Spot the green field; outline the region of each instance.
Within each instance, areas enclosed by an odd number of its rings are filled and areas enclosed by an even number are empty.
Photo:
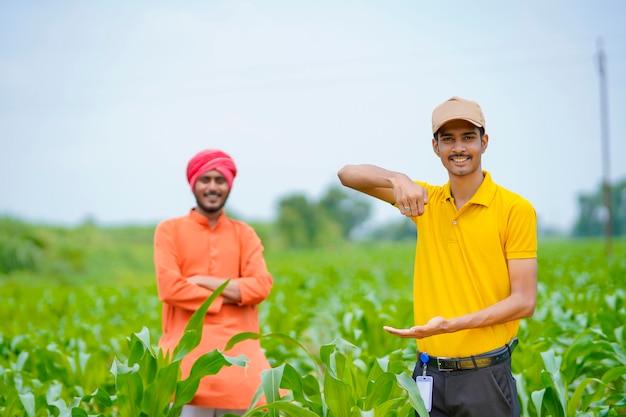
[[[13,261],[0,275],[0,416],[126,416],[130,399],[124,394],[125,378],[135,372],[143,383],[142,401],[146,403],[160,387],[147,388],[145,372],[151,352],[146,345],[155,346],[160,333],[160,312],[152,266],[151,227],[103,228],[88,226],[75,229],[47,228],[32,229],[28,238],[0,237],[0,256]],[[411,390],[404,385],[415,361],[415,342],[394,337],[381,330],[383,325],[408,326],[412,324],[412,279],[413,243],[345,244],[313,250],[290,251],[266,249],[267,262],[275,280],[274,290],[261,308],[262,343],[273,366],[291,391],[287,399],[278,398],[264,414],[300,416],[406,416],[413,412]],[[626,294],[626,240],[614,240],[610,259],[605,257],[605,247],[600,240],[541,240],[539,248],[539,296],[535,317],[523,321],[513,364],[525,416],[609,416],[626,414]],[[121,365],[145,364],[144,369],[115,375],[111,371],[115,359]]]

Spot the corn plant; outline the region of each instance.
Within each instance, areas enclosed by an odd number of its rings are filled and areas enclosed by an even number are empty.
[[[47,244],[37,273],[21,268],[0,274],[0,317],[8,318],[0,321],[0,415],[38,417],[80,415],[123,417],[119,398],[116,380],[135,378],[125,374],[143,372],[134,366],[149,368],[148,356],[159,355],[148,346],[159,336],[158,298],[155,290],[151,252],[151,231],[90,229],[82,228],[69,233],[61,229],[37,230]],[[374,245],[337,246],[332,250],[287,251],[268,248],[268,265],[276,280],[271,294],[259,309],[264,350],[273,369],[264,375],[261,389],[269,404],[262,410],[250,411],[250,415],[335,415],[332,390],[352,384],[347,397],[351,412],[364,416],[380,415],[382,397],[401,396],[390,415],[403,413],[411,398],[397,378],[415,364],[415,342],[390,336],[381,329],[382,325],[410,326],[412,319],[411,266],[415,245]],[[600,240],[540,241],[538,302],[534,317],[520,322],[520,344],[512,358],[524,417],[588,416],[607,417],[626,414],[626,290],[626,239],[614,240],[615,256],[607,262]],[[59,246],[84,249],[85,272],[70,269],[61,276],[50,262],[60,256]],[[393,387],[387,396],[366,390],[370,384],[384,394],[389,386]],[[142,398],[154,396],[147,393],[148,380],[142,380]],[[111,372],[116,357],[121,370],[115,378]],[[349,348],[337,340],[348,341],[359,348]],[[330,340],[338,352],[327,352]],[[127,343],[137,345],[128,356]],[[135,333],[145,325],[151,331]],[[395,383],[387,376],[383,373],[395,374]],[[413,383],[408,374],[403,380]],[[406,415],[414,413],[410,405]]]
[[[201,355],[193,364],[189,376],[181,381],[181,360],[200,343],[205,314],[210,305],[227,285],[228,281],[216,289],[213,293],[191,317],[179,342],[172,353],[165,353],[151,344],[149,331],[145,326],[140,332],[132,334],[128,340],[129,354],[126,360],[115,359],[110,371],[115,376],[115,393],[110,402],[105,400],[105,405],[113,404],[119,411],[119,416],[130,417],[176,417],[180,415],[183,405],[191,401],[197,391],[201,377],[216,374],[223,367],[232,365],[245,366],[247,359],[242,355],[235,357],[229,357],[216,350]],[[84,401],[100,401],[105,397],[100,389],[92,395],[84,397]],[[84,410],[73,412],[75,417],[88,415]]]
[[[266,403],[248,411],[244,416],[248,417],[266,415],[273,417],[285,414],[294,417],[361,417],[365,416],[378,417],[387,417],[406,416],[416,410],[421,417],[428,416],[415,382],[412,378],[404,360],[402,352],[396,352],[390,357],[374,359],[370,356],[364,355],[362,350],[346,340],[339,338],[329,344],[324,345],[320,348],[319,359],[314,357],[314,362],[320,366],[321,375],[311,374],[302,375],[288,362],[262,373],[261,384],[252,402],[253,405],[264,395]],[[279,336],[283,341],[290,337],[283,335],[245,333],[236,336],[228,343],[227,348],[243,340],[251,338],[271,338]],[[301,345],[296,340],[292,340],[293,344]]]
[[[590,377],[585,377],[573,383],[567,381],[566,374],[569,367],[563,365],[563,360],[576,354],[578,358],[592,357],[592,351],[598,349],[599,357],[606,358],[613,356],[621,357],[622,363],[626,363],[623,347],[615,345],[609,345],[603,347],[588,343],[579,343],[572,346],[563,357],[556,354],[553,348],[541,353],[544,366],[541,375],[542,389],[532,392],[531,397],[538,417],[545,415],[555,417],[572,417],[595,416],[594,411],[605,411],[600,415],[617,415],[617,408],[609,404],[626,405],[626,365],[613,367],[605,370],[600,378]],[[610,350],[610,356],[600,350],[604,348]],[[573,391],[567,389],[571,385],[575,385]],[[600,406],[601,402],[606,405]]]

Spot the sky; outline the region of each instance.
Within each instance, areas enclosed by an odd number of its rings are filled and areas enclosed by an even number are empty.
[[[336,172],[345,164],[372,163],[436,185],[447,182],[447,173],[432,150],[430,125],[432,108],[454,95],[478,101],[484,110],[490,142],[481,164],[498,184],[527,198],[535,206],[540,225],[568,230],[577,217],[577,195],[597,191],[608,168],[610,182],[625,179],[626,129],[626,0],[484,1],[274,1],[57,1],[53,2],[0,0],[0,214],[40,223],[76,225],[88,220],[103,224],[150,224],[186,213],[196,204],[185,176],[186,163],[199,150],[218,147],[231,155],[239,168],[226,209],[249,221],[275,220],[279,199],[302,193],[315,202],[330,186],[340,186]],[[605,54],[607,82],[609,165],[603,165],[598,61],[599,41]],[[400,214],[386,204],[372,199],[376,221],[400,219]]]

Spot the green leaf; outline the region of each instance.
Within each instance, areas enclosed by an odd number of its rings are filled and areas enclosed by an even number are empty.
[[[284,333],[274,333],[260,334],[253,332],[242,332],[232,337],[227,343],[223,351],[228,351],[237,344],[245,340],[276,339],[284,341],[299,347],[315,365],[317,367],[321,370],[322,365],[319,359],[306,348],[306,346],[294,338]]]
[[[78,408],[73,408],[71,411],[71,417],[89,417],[86,411],[82,409]]]
[[[140,362],[141,358],[145,355],[145,348],[143,344],[139,338],[137,338],[135,332],[128,338],[129,352],[127,362],[130,366]]]
[[[178,407],[190,402],[193,398],[198,388],[200,379],[205,376],[216,374],[222,367],[234,365],[241,366],[245,366],[247,362],[247,358],[242,355],[235,357],[227,357],[217,350],[201,355],[193,364],[188,378],[177,383],[176,392],[173,406]]]
[[[396,376],[390,372],[382,374],[368,385],[367,393],[363,409],[369,410],[389,400],[394,389],[397,383]]]
[[[613,368],[609,370],[602,375],[601,380],[603,383],[607,384],[615,380],[619,379],[625,375],[626,375],[626,366],[618,366],[620,367]]]
[[[324,376],[324,399],[333,417],[350,417],[351,413],[350,412],[351,408],[355,403],[353,396],[352,386],[348,385],[331,374],[327,372]]]
[[[114,358],[114,361],[111,367],[110,371],[114,376],[117,380],[117,376],[120,375],[135,372],[139,369],[139,365],[135,364],[131,367],[121,362],[116,358]]]
[[[144,326],[143,326],[141,331],[139,332],[134,333],[133,336],[141,343],[144,348],[152,353],[154,353],[152,350],[152,346],[150,340],[150,333],[148,328]]]
[[[46,391],[46,401],[47,403],[51,403],[56,400],[60,398],[62,391],[63,387],[61,383],[57,382],[52,382]]]
[[[58,410],[59,416],[67,416],[70,414],[69,410],[65,401],[61,399],[58,399],[54,401],[48,401],[47,404],[49,410],[51,408],[49,407],[54,407]]]
[[[347,362],[346,357],[341,351],[350,351],[356,349],[356,346],[340,338],[336,338],[332,343],[324,345],[320,348],[320,357],[322,364],[326,367],[326,371],[329,372],[338,379],[343,380]]]
[[[576,388],[574,392],[568,402],[567,415],[572,416],[576,415],[576,411],[579,410],[584,411],[584,407],[580,407],[582,398],[586,388],[589,384],[593,382],[597,382],[603,385],[599,379],[593,378],[584,378]]]
[[[545,394],[546,389],[542,389],[537,391],[532,392],[531,397],[533,404],[534,404],[537,415],[537,417],[542,417],[543,409],[542,404],[543,406],[543,401]]]
[[[108,392],[103,388],[101,387],[95,390],[92,394],[90,394],[82,397],[82,401],[89,402],[92,398],[97,402],[95,403],[109,407],[113,406],[113,401],[110,396]]]
[[[279,393],[278,388],[290,391],[294,400],[302,404],[305,408],[314,410],[319,416],[323,415],[323,411],[324,407],[318,381],[311,375],[300,376],[300,375],[293,366],[287,363],[279,366],[274,369],[262,372],[261,378],[262,382],[253,399],[251,405],[256,404],[264,392],[266,386]],[[266,398],[267,403],[284,401],[287,396],[282,399],[275,395],[275,400],[270,401]],[[276,377],[280,374],[280,380]],[[277,388],[275,383],[279,383]]]
[[[375,416],[411,416],[415,415],[415,412],[409,403],[407,402],[405,397],[399,397],[390,399],[377,405],[371,410],[368,411],[373,412]],[[402,408],[405,409],[401,412],[400,412]]]
[[[550,350],[541,353],[541,354],[546,371],[551,374],[557,374],[560,370],[561,358],[556,356],[554,349],[548,349]]]
[[[35,415],[35,398],[32,392],[27,392],[23,393],[20,393],[19,396],[21,402],[25,410],[29,417],[34,417]]]
[[[197,342],[201,339],[200,338],[198,331],[192,329],[184,332],[184,333],[175,349],[173,353],[173,362],[179,362],[200,343]]]
[[[546,371],[542,372],[541,378],[543,386],[547,388],[546,393],[551,400],[549,403],[551,408],[546,407],[556,416],[563,416],[568,408],[567,403],[567,387],[564,383],[560,370],[561,358],[556,356],[554,349],[550,349],[545,352],[541,352]],[[544,395],[544,403],[546,399]]]
[[[117,402],[121,415],[128,416],[139,416],[140,412],[143,394],[143,385],[141,377],[134,368],[127,372],[120,373],[117,367],[118,371],[115,380],[116,380]]]
[[[543,396],[543,400],[542,405],[547,411],[549,416],[556,417],[564,417],[566,409],[562,405],[558,399],[558,395],[555,395],[555,390],[551,387],[547,387]]]
[[[139,367],[138,372],[142,380],[143,386],[147,386],[151,384],[156,379],[158,370],[157,357],[156,358],[151,350],[145,350],[143,355],[137,363]]]
[[[262,371],[261,376],[261,386],[267,403],[270,403],[280,401],[281,397],[279,391],[283,374],[284,367],[277,367]],[[269,409],[269,417],[278,417],[278,410]],[[251,406],[255,406],[256,401],[251,404]]]
[[[286,416],[293,417],[319,417],[320,415],[313,412],[299,405],[287,400],[283,400],[259,406],[245,413],[242,417],[250,417],[256,415],[257,413],[266,409],[284,411]],[[266,415],[265,413],[262,415]]]
[[[279,401],[281,398],[279,390],[283,374],[283,370],[282,366],[277,368],[271,368],[271,369],[262,371],[262,375],[264,374],[265,378],[262,378],[261,383],[265,397],[266,401],[269,402]]]
[[[223,351],[227,351],[233,348],[237,344],[243,341],[248,340],[258,340],[262,337],[259,333],[251,332],[241,332],[232,337],[227,343]]]
[[[227,280],[217,288],[213,292],[193,314],[187,324],[181,341],[185,340],[184,344],[179,343],[174,350],[174,361],[177,361],[200,344],[205,317],[208,310],[213,301],[222,293],[230,281],[231,280]],[[190,336],[187,336],[187,332],[192,332]]]
[[[306,405],[315,411],[320,415],[322,415],[323,405],[321,399],[322,397],[318,381],[311,375],[307,375],[303,377],[298,373],[294,367],[289,364],[280,365],[284,368],[281,384],[281,388],[290,390],[295,400]]]
[[[395,376],[400,386],[406,391],[408,395],[410,404],[420,417],[429,417],[429,414],[426,408],[418,388],[415,381],[411,376],[406,373],[402,373]]]
[[[156,378],[153,383],[148,385],[144,393],[142,404],[142,410],[147,411],[148,415],[153,416],[163,415],[163,411],[168,408],[174,396],[176,386],[179,376],[179,363],[174,362],[159,370]]]
[[[518,374],[514,373],[513,376],[516,381],[518,394],[521,410],[521,415],[528,415],[528,404],[530,400],[526,386],[526,381],[522,374]]]

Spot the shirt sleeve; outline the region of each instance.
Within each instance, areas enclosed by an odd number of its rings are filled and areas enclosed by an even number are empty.
[[[178,262],[178,250],[176,245],[174,236],[175,230],[175,224],[171,221],[166,221],[159,224],[155,230],[154,239],[154,260],[157,282],[158,296],[161,301],[174,307],[192,311],[196,311],[206,300],[214,292],[189,282],[182,276]],[[222,296],[218,296],[209,307],[207,314],[215,314],[220,311],[224,300]]]
[[[241,255],[240,264],[241,277],[237,280],[241,294],[241,300],[240,305],[250,305],[259,304],[269,296],[273,283],[273,279],[267,268],[263,253],[264,249],[260,239],[254,230],[249,225],[244,225],[240,236],[241,242]]]
[[[520,197],[513,205],[509,213],[507,235],[505,247],[506,255],[506,259],[524,259],[537,257],[537,224],[536,213],[532,205]]]

